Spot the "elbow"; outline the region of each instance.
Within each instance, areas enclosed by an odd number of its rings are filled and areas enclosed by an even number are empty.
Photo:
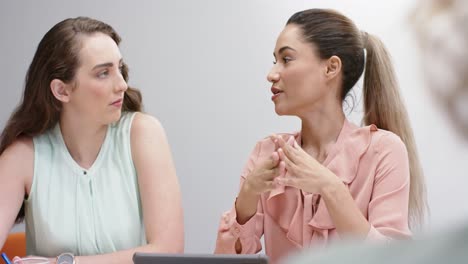
[[[394,240],[410,240],[412,239],[412,235],[410,231],[408,230],[400,230],[389,228],[376,228],[371,225],[371,227],[368,234],[366,238],[367,241],[375,241],[390,242]]]
[[[184,253],[184,240],[183,238],[178,241],[174,243],[173,244],[173,245],[168,248],[167,253],[173,253],[175,254],[180,253],[180,254]]]
[[[166,239],[161,239],[149,242],[148,243],[148,247],[149,245],[151,251],[155,253],[177,254],[181,254],[184,253],[184,238],[183,233],[182,235],[174,236],[170,238]]]
[[[169,244],[159,243],[148,244],[149,248],[150,248],[149,251],[153,253],[175,254],[180,254],[184,253],[184,243],[182,242],[180,243],[170,243],[170,246]]]

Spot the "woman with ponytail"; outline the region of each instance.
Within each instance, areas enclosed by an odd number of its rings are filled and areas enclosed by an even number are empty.
[[[278,37],[274,51],[275,62],[267,77],[270,83],[276,114],[296,116],[302,120],[302,126],[300,132],[272,135],[258,142],[250,156],[241,176],[240,191],[232,209],[223,215],[220,224],[215,252],[236,254],[257,253],[262,249],[260,239],[264,234],[266,253],[273,263],[288,254],[306,247],[322,247],[334,240],[350,236],[364,240],[386,241],[411,237],[410,226],[416,226],[422,222],[426,207],[424,181],[410,124],[387,51],[377,37],[359,30],[350,19],[333,10],[313,9],[294,13]],[[343,111],[343,102],[364,71],[364,126],[360,127],[348,121]]]

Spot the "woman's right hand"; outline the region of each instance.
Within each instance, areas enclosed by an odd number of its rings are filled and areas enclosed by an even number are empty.
[[[250,173],[246,178],[241,190],[251,195],[259,195],[265,192],[270,191],[276,187],[274,179],[279,176],[284,174],[285,170],[284,162],[280,161],[279,153],[275,151],[267,158],[257,163],[257,165]]]
[[[236,219],[239,224],[244,224],[256,214],[258,201],[262,193],[269,191],[275,188],[275,178],[285,173],[285,166],[284,162],[280,160],[278,152],[275,150],[270,156],[262,160],[259,160],[253,170],[248,174],[243,183],[235,204],[236,213],[237,215]]]

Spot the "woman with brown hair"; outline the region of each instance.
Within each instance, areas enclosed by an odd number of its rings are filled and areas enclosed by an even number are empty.
[[[61,21],[47,32],[39,44],[26,76],[24,94],[21,102],[10,118],[1,136],[0,149],[0,248],[4,242],[12,225],[24,218],[26,223],[27,254],[52,258],[59,255],[65,258],[75,258],[76,263],[131,263],[132,254],[137,251],[160,252],[182,252],[184,243],[181,198],[177,179],[168,143],[162,125],[154,118],[141,112],[142,99],[139,91],[127,85],[128,71],[119,49],[120,37],[111,26],[100,21],[83,17]]]
[[[468,51],[466,47],[468,43],[468,30],[466,22],[468,18],[468,2],[464,0],[421,0],[415,7],[414,11],[411,15],[413,29],[420,49],[426,89],[431,93],[435,103],[439,105],[461,139],[460,143],[465,147],[468,142],[468,112],[466,108],[468,104]],[[357,245],[349,242],[321,253],[306,251],[299,255],[289,259],[286,263],[295,264],[319,263],[324,264],[340,264],[356,259],[361,264],[392,264],[397,263],[430,264],[448,263],[453,264],[468,264],[468,218],[459,223],[447,223],[444,229],[417,238],[413,240],[401,241],[387,245]],[[467,205],[463,200],[441,196],[447,207],[460,211]],[[449,173],[443,175],[448,182],[466,178],[465,168],[463,175],[456,175]],[[433,151],[444,151],[449,155],[448,151],[444,149],[438,150]],[[437,165],[447,167],[447,164],[440,163]],[[463,182],[456,182],[466,186]]]
[[[333,10],[311,9],[293,14],[278,37],[274,51],[275,62],[267,78],[272,84],[271,90],[276,114],[298,116],[302,122],[301,131],[297,133],[273,135],[258,142],[241,175],[240,190],[233,209],[222,216],[215,253],[255,253],[261,250],[260,238],[264,235],[266,253],[274,263],[286,255],[302,248],[323,246],[336,239],[348,236],[371,240],[387,240],[411,237],[410,224],[417,225],[422,221],[425,209],[425,187],[412,132],[388,53],[377,37],[359,30],[350,19]],[[343,111],[343,102],[364,71],[364,127],[358,127],[347,120]]]

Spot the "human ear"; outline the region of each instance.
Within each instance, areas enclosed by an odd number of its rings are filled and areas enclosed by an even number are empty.
[[[327,78],[331,79],[337,76],[341,71],[342,64],[341,60],[338,56],[332,55],[326,62],[326,74]]]
[[[66,103],[70,101],[70,94],[71,90],[69,85],[58,79],[55,79],[51,81],[50,86],[51,91],[55,98],[60,101],[64,103]]]

